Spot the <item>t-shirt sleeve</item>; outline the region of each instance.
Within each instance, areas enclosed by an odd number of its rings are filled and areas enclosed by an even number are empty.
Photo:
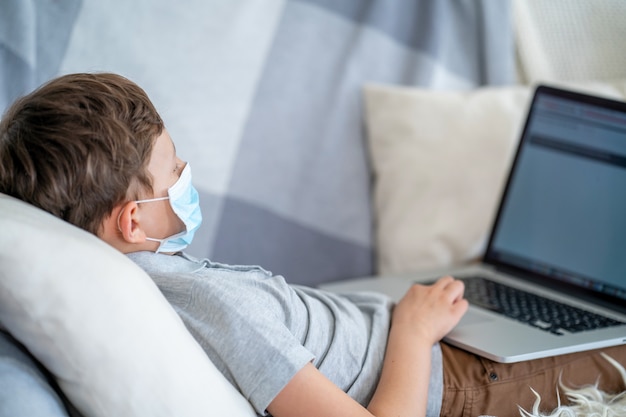
[[[290,332],[274,309],[267,308],[267,304],[275,301],[262,291],[256,292],[252,289],[244,289],[230,280],[222,280],[214,285],[195,285],[185,306],[175,306],[190,331],[217,367],[253,406],[256,412],[262,415],[266,414],[266,408],[297,372],[314,359],[314,355],[302,346],[301,342]]]

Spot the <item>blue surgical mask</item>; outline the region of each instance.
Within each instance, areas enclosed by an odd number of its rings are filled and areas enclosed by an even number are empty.
[[[155,198],[135,201],[138,203],[144,203],[169,199],[169,202],[174,212],[185,225],[185,230],[181,232],[162,239],[145,237],[147,240],[159,242],[159,246],[155,252],[157,253],[162,252],[168,253],[182,251],[190,244],[196,231],[199,227],[202,221],[201,210],[199,204],[199,198],[197,190],[193,186],[190,166],[188,162],[182,172],[178,180],[168,190],[168,197]]]

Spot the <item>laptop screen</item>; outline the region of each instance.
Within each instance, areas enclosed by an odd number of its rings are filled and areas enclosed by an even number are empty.
[[[604,298],[621,301],[626,299],[626,104],[541,86],[536,91],[490,239],[485,259],[487,263],[528,271],[534,276],[597,292]]]

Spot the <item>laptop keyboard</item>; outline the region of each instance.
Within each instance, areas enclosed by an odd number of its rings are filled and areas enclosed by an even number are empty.
[[[586,311],[490,280],[483,277],[468,277],[460,279],[465,283],[465,297],[470,303],[531,325],[557,335],[561,335],[625,324],[616,320]]]

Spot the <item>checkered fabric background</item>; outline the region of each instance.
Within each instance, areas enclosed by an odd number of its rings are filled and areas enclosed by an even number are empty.
[[[362,86],[366,81],[421,86],[436,89],[467,89],[486,84],[498,85],[515,83],[514,39],[509,1],[451,0],[184,0],[92,1],[70,0],[3,0],[0,6],[0,109],[53,76],[69,72],[112,71],[127,76],[145,89],[156,104],[176,144],[179,155],[191,163],[196,187],[200,191],[204,223],[188,252],[220,262],[261,265],[293,283],[313,284],[376,273],[371,190],[372,186],[362,108]]]

